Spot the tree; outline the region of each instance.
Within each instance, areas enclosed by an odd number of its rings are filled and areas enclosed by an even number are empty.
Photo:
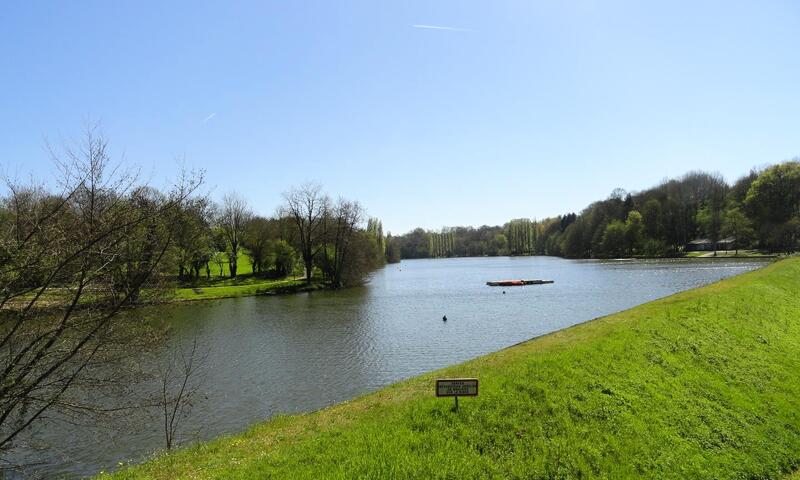
[[[330,202],[329,198],[322,192],[321,186],[309,183],[298,188],[294,188],[284,194],[284,204],[280,211],[282,216],[288,217],[294,225],[296,233],[296,239],[305,268],[306,281],[309,285],[312,281],[314,258],[323,246],[321,240],[323,233],[323,224],[328,213]]]
[[[401,260],[401,253],[400,248],[399,241],[389,233],[386,238],[386,252],[385,254],[387,263],[399,263]]]
[[[250,258],[254,273],[260,273],[266,270],[268,260],[270,243],[274,237],[273,230],[271,223],[268,219],[258,216],[254,216],[247,223],[242,241],[242,244]]]
[[[655,239],[661,237],[662,227],[662,210],[661,203],[655,198],[649,198],[644,204],[641,210],[645,233],[647,237]]]
[[[734,247],[737,256],[739,247],[745,244],[749,241],[753,234],[752,224],[745,214],[739,208],[735,207],[728,210],[725,214],[722,230],[724,235],[732,236],[734,240]]]
[[[252,213],[246,200],[235,193],[229,193],[224,196],[222,206],[217,220],[227,242],[230,277],[237,277],[238,258],[245,235],[245,230],[252,216]]]
[[[642,216],[640,212],[636,210],[630,210],[627,214],[625,240],[626,248],[629,253],[636,254],[641,252],[642,246],[644,225]]]
[[[211,227],[210,236],[212,250],[210,260],[212,262],[217,266],[218,272],[218,277],[224,277],[224,266],[227,260],[228,256],[226,253],[227,247],[227,243],[226,236],[222,228],[218,226]]]
[[[177,443],[177,437],[182,420],[188,416],[195,400],[201,384],[203,370],[206,364],[207,354],[199,354],[197,347],[197,340],[195,336],[190,349],[179,345],[169,349],[173,353],[160,368],[159,376],[160,390],[157,403],[161,410],[162,415],[166,449],[171,450]]]
[[[270,245],[271,256],[273,257],[273,264],[278,275],[284,277],[290,275],[294,272],[296,260],[296,253],[294,248],[289,243],[284,240],[274,240]]]
[[[376,218],[369,218],[367,224],[367,233],[375,240],[377,247],[377,253],[380,264],[385,261],[386,251],[386,240],[384,236],[382,222]]]
[[[146,286],[148,297],[159,290],[160,268],[173,240],[172,225],[181,206],[202,181],[202,175],[193,176],[166,194],[160,194],[138,182],[137,177],[110,161],[105,141],[92,126],[78,149],[67,149],[63,156],[53,155],[62,174],[60,192],[50,193],[40,186],[28,186],[6,181],[7,193],[0,201],[0,209],[4,212],[0,226],[0,403],[0,448],[9,446],[18,435],[40,419],[49,409],[65,409],[81,403],[79,396],[72,397],[77,387],[91,385],[95,398],[102,397],[91,377],[89,365],[102,359],[109,362],[117,352],[113,349],[121,310],[136,302]]]
[[[363,220],[364,212],[360,204],[340,198],[330,211],[330,217],[326,219],[328,224],[326,243],[331,246],[326,252],[324,265],[329,279],[333,287],[337,288],[350,284],[360,283],[359,272],[353,270],[362,265],[353,263],[353,248],[354,239],[360,232],[359,226]],[[370,266],[376,261],[377,244],[374,238],[366,235],[372,242],[368,245],[363,243],[359,245],[360,249],[368,248],[374,262],[365,263]]]
[[[203,266],[207,266],[212,254],[212,240],[209,232],[212,214],[208,199],[203,197],[188,200],[178,212],[173,224],[174,232],[174,246],[180,279],[193,276],[197,279]]]
[[[569,225],[565,231],[563,236],[562,247],[563,253],[569,258],[585,258],[588,254],[588,250],[584,242],[586,223],[582,217],[581,219]]]
[[[615,258],[621,257],[624,253],[627,229],[625,224],[619,220],[614,220],[606,226],[602,239],[601,250],[604,256]]]
[[[791,251],[796,245],[796,237],[793,233],[792,222],[800,220],[800,161],[795,160],[770,167],[765,170],[752,182],[745,199],[746,210],[757,226],[761,245],[774,250],[782,250]]]

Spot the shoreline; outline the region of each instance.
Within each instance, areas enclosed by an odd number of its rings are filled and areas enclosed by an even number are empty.
[[[278,281],[254,283],[238,285],[183,287],[176,288],[174,296],[162,302],[157,302],[153,304],[179,304],[183,303],[257,296],[270,296],[289,295],[316,291],[331,290],[329,286],[319,281],[313,281],[310,285],[303,280],[276,280]],[[214,293],[217,289],[227,292]],[[192,293],[198,296],[194,298],[189,297]]]
[[[713,416],[722,411],[736,417],[734,424],[752,423],[725,405],[696,403],[699,391],[722,398],[742,396],[740,389],[769,408],[773,392],[749,388],[749,382],[764,383],[764,367],[772,377],[788,375],[781,363],[754,366],[741,360],[765,345],[764,337],[800,350],[800,318],[800,300],[795,300],[800,289],[800,259],[778,261],[759,269],[534,338],[463,363],[401,381],[365,395],[310,413],[273,417],[241,433],[190,446],[118,472],[112,478],[169,478],[177,476],[226,476],[248,478],[260,473],[301,477],[335,471],[337,476],[358,476],[372,472],[392,477],[387,465],[360,458],[373,448],[390,457],[397,454],[381,446],[383,441],[404,452],[410,442],[428,440],[434,445],[421,464],[403,474],[420,475],[438,468],[456,472],[457,463],[440,465],[437,456],[452,457],[436,445],[451,438],[460,425],[506,437],[488,426],[527,408],[540,409],[543,395],[560,416],[575,417],[573,409],[589,399],[605,404],[618,394],[639,406],[639,417],[627,415],[618,427],[633,428],[631,421],[645,433],[654,420],[662,439],[649,443],[650,437],[637,436],[600,456],[625,460],[623,467],[642,454],[642,443],[662,456],[662,448],[684,449],[688,470],[681,461],[667,465],[676,479],[713,467],[708,460],[752,456],[760,461],[740,466],[738,472],[765,475],[790,472],[787,465],[800,463],[800,438],[774,438],[775,429],[800,428],[800,419],[793,422],[779,415],[761,416],[761,423],[768,423],[769,436],[760,423],[750,425],[753,432],[739,432],[738,446],[710,457],[690,448],[663,425],[663,415],[676,418]],[[432,380],[441,375],[481,377],[482,396],[462,402],[473,413],[448,416],[449,402],[437,401],[430,392]],[[613,418],[580,415],[562,424],[554,440],[571,438],[578,444],[607,430]],[[461,459],[482,468],[487,461],[507,475],[515,464],[472,456],[469,437],[460,439],[455,446],[463,450]],[[652,348],[652,340],[683,339],[688,331],[697,337],[687,348]],[[733,382],[719,372],[730,363],[756,370]],[[536,430],[544,425],[541,416],[515,418],[509,426]],[[595,379],[609,386],[586,391],[580,379],[596,370],[609,371]],[[519,391],[505,387],[532,373],[540,387]],[[710,360],[727,351],[726,363],[696,362],[699,351],[714,350]],[[670,380],[673,369],[692,371],[690,387]],[[553,450],[538,443],[539,456],[525,457],[534,471],[545,468],[534,460]],[[764,313],[777,307],[785,309],[786,318],[768,318]],[[784,387],[793,399],[800,393],[800,380]],[[687,394],[668,404],[654,403],[648,399]],[[647,375],[628,386],[625,381],[643,367]],[[757,323],[765,328],[757,336],[741,336],[741,330],[751,331]],[[420,421],[428,425],[416,434],[408,434],[408,426]],[[725,314],[731,308],[747,310],[739,320]],[[651,390],[647,399],[636,399],[640,389]],[[690,431],[690,438],[702,434],[703,424]],[[504,413],[497,418],[484,411],[498,408]],[[364,435],[377,440],[369,445],[358,442]],[[508,441],[525,446],[524,434]],[[317,458],[319,466],[309,466],[304,458]],[[736,465],[720,464],[731,475]],[[578,462],[570,467],[589,474]],[[622,469],[619,476],[632,476],[632,471]],[[620,414],[633,405],[619,404]],[[565,388],[575,390],[571,395],[560,395]],[[764,442],[776,448],[763,452]],[[788,348],[779,352],[781,356],[792,355]],[[398,445],[393,439],[398,436],[406,439]],[[717,343],[730,350],[716,351]],[[707,337],[715,340],[709,344],[701,339]],[[676,317],[684,328],[675,327]],[[574,398],[585,398],[573,406]],[[550,372],[539,379],[538,372]],[[615,475],[602,469],[598,473]],[[656,336],[642,334],[651,330]],[[630,358],[633,352],[643,354]]]

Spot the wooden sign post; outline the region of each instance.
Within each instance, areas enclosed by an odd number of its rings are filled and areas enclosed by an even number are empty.
[[[479,384],[478,379],[474,378],[460,378],[456,379],[436,379],[436,397],[454,397],[455,401],[454,411],[458,411],[458,396],[478,396]]]

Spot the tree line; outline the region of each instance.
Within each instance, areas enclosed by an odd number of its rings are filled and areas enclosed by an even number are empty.
[[[424,258],[511,255],[550,255],[571,258],[659,257],[684,255],[688,243],[702,238],[715,247],[725,238],[727,245],[736,250],[754,248],[770,252],[794,252],[797,248],[800,235],[800,161],[792,160],[762,169],[754,169],[730,185],[718,174],[696,171],[675,179],[665,180],[655,187],[639,192],[628,192],[616,188],[607,199],[592,203],[582,211],[539,220],[525,218],[512,220],[502,226],[458,227],[443,228],[440,232],[418,228],[404,235],[387,238],[387,249],[398,252],[401,258]]]
[[[229,277],[239,276],[239,261],[244,255],[249,259],[254,276],[279,277],[300,274],[311,284],[316,272],[320,280],[336,288],[356,285],[364,282],[370,272],[385,263],[385,241],[381,220],[367,217],[364,209],[359,202],[340,198],[334,201],[315,183],[289,189],[284,195],[284,201],[273,218],[254,214],[248,201],[235,193],[226,194],[218,205],[205,197],[194,198],[183,205],[173,225],[176,242],[172,258],[180,280],[190,283],[204,277],[211,280],[212,265],[216,266],[217,275],[223,276],[226,265]]]

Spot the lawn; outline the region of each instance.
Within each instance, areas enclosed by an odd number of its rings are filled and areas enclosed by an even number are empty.
[[[244,252],[240,251],[237,257],[237,275],[244,275],[251,274],[253,271],[252,265],[249,257]],[[222,272],[220,275],[220,268],[218,264],[214,262],[209,262],[210,271],[212,279],[220,277],[230,277],[230,271],[227,259],[228,258],[227,254],[223,254],[225,261],[222,266]],[[201,276],[205,274],[204,270],[201,271]]]
[[[177,301],[184,301],[228,298],[276,293],[286,293],[298,291],[311,290],[321,288],[321,284],[314,282],[311,286],[307,286],[304,279],[289,278],[271,280],[250,276],[233,278],[214,286],[202,286],[176,289],[173,299]]]
[[[778,261],[763,269],[669,297],[532,340],[468,362],[404,381],[359,398],[312,413],[274,418],[243,433],[186,448],[118,472],[113,478],[205,478],[228,479],[275,478],[648,478],[781,478],[800,467],[800,258]],[[451,411],[452,400],[433,397],[433,381],[438,377],[474,377],[481,379],[480,397],[462,399],[460,411]]]
[[[229,298],[277,293],[289,293],[293,292],[320,289],[324,286],[321,280],[316,280],[310,285],[306,285],[303,278],[294,276],[283,278],[275,278],[253,273],[251,262],[246,254],[240,253],[238,257],[237,277],[230,277],[228,262],[223,265],[221,276],[219,267],[215,263],[210,263],[211,271],[210,279],[203,274],[196,280],[182,282],[170,298],[175,301],[184,301]],[[321,278],[321,272],[315,270],[314,277]]]

